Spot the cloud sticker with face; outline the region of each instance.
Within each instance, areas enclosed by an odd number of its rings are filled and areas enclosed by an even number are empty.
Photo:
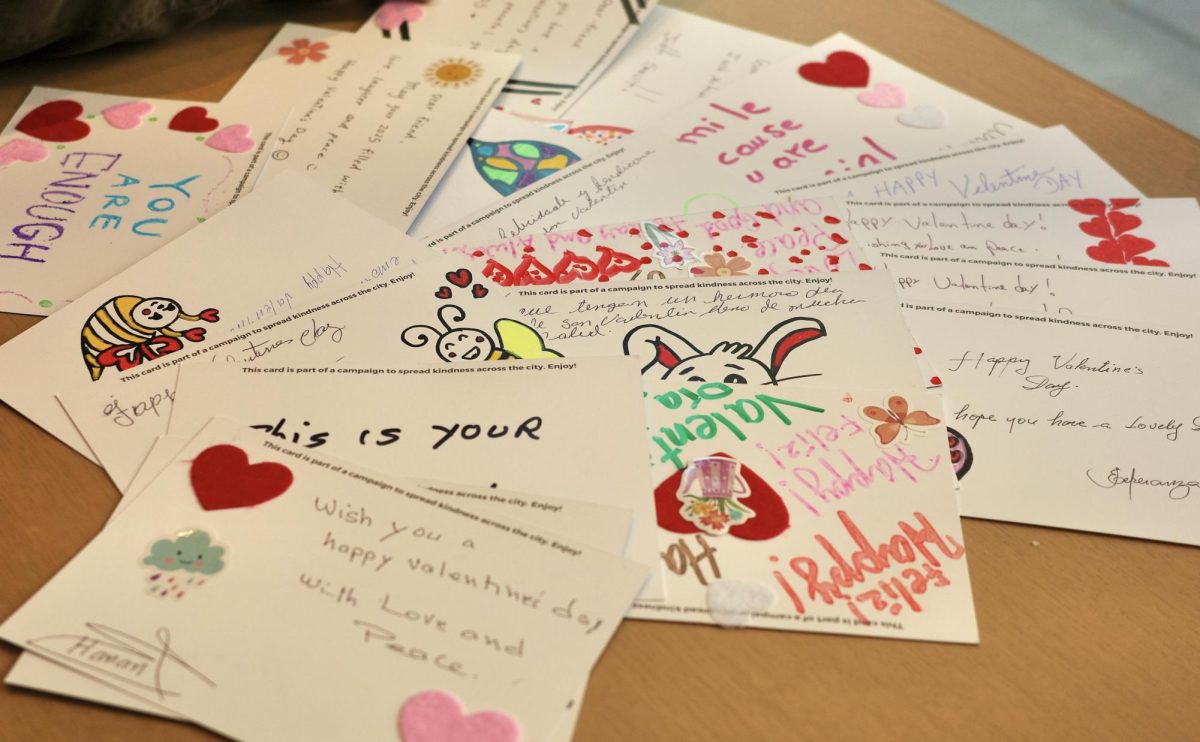
[[[149,555],[143,557],[143,564],[153,567],[164,572],[179,571],[205,575],[213,575],[225,568],[223,559],[225,548],[213,544],[209,535],[201,530],[186,530],[178,533],[174,539],[160,539],[151,546]]]

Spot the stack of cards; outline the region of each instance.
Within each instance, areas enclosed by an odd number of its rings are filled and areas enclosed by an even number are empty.
[[[521,0],[502,5],[388,2],[355,34],[287,23],[220,104],[137,99],[37,87],[0,138],[0,180],[22,195],[5,205],[11,238],[0,251],[0,310],[51,316],[0,348],[0,397],[108,473],[124,499],[97,538],[0,627],[0,636],[27,651],[7,682],[184,720],[237,739],[569,740],[591,671],[623,618],[971,644],[979,642],[961,515],[1200,545],[1200,474],[1187,454],[1200,438],[1200,402],[1187,379],[1199,359],[1195,200],[1146,198],[1064,127],[1038,128],[946,86],[841,33],[808,48],[644,2],[555,4]],[[298,716],[294,709],[325,704],[347,712]]]

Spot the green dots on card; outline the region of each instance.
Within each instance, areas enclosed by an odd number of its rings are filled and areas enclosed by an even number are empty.
[[[45,308],[50,308],[53,304],[52,300],[45,299],[41,299],[38,303],[40,307]]]
[[[206,221],[206,218],[202,216],[198,217],[195,218],[198,223],[202,223]]]
[[[155,116],[152,116],[147,119],[150,122],[156,122],[159,118]]]
[[[196,141],[202,141],[206,138],[202,135],[199,135],[195,137]]]
[[[56,144],[56,149],[65,149],[65,144],[58,144],[57,146]]]

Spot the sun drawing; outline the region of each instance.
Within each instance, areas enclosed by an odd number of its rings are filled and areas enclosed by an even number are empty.
[[[456,87],[468,85],[476,81],[482,75],[482,68],[477,62],[463,58],[442,59],[426,69],[425,77],[426,81],[438,87]]]

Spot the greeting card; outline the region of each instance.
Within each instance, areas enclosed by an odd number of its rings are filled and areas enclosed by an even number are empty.
[[[172,385],[150,384],[131,394],[131,382],[147,371],[188,355],[228,333],[253,334],[333,287],[372,286],[412,271],[408,266],[424,253],[401,233],[299,175],[287,174],[262,183],[255,192],[84,295],[31,329],[0,346],[0,398],[81,454],[96,459],[53,395],[89,395],[122,430],[165,415]],[[155,437],[149,436],[139,452],[143,454]]]
[[[244,106],[139,98],[35,87],[0,134],[0,187],[6,196],[1,211],[6,238],[0,248],[0,311],[39,315],[51,314],[238,199],[253,187],[287,112],[286,107],[271,113]]]
[[[384,739],[468,723],[539,739],[551,730],[608,640],[647,573],[644,567],[498,517],[484,517],[355,467],[262,439],[254,432],[229,422],[213,424],[180,455],[187,467],[168,467],[149,489],[0,629],[4,638],[228,736],[244,739],[327,739],[347,734],[359,739]],[[302,645],[309,672],[295,673],[295,647]],[[295,714],[296,706],[339,709],[337,714]],[[236,622],[211,620],[213,615],[237,617]]]
[[[391,48],[402,48],[410,42],[429,42],[522,55],[521,67],[504,86],[501,104],[507,109],[538,118],[560,117],[603,73],[625,45],[635,36],[657,0],[590,1],[550,4],[537,0],[515,0],[499,4],[483,2],[464,4],[441,0],[425,2],[393,0],[383,3],[371,19],[358,30],[360,36],[385,40]]]
[[[283,131],[266,169],[267,176],[285,169],[300,170],[394,226],[406,230],[493,101],[519,59],[513,55],[429,44],[388,45],[374,38],[287,23],[227,95],[225,101],[267,109],[294,108],[294,114]]]

